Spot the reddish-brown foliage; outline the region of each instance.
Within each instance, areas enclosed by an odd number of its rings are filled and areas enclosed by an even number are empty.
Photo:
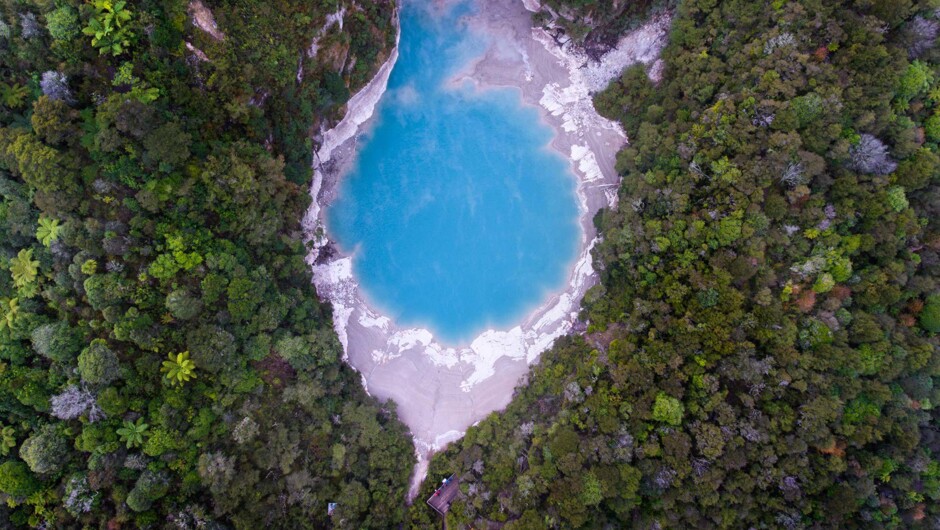
[[[259,372],[262,379],[265,383],[276,388],[281,388],[294,379],[296,372],[287,361],[275,353],[272,353],[260,361],[252,363],[254,368]]]
[[[823,454],[834,456],[841,458],[845,457],[845,450],[846,446],[845,442],[833,439],[828,447],[819,447],[818,450]]]
[[[830,296],[834,297],[841,301],[843,301],[851,295],[852,291],[849,287],[842,285],[836,285],[830,292]]]
[[[797,300],[797,305],[802,312],[808,312],[812,310],[815,304],[816,300],[816,293],[812,290],[807,290],[802,293]]]

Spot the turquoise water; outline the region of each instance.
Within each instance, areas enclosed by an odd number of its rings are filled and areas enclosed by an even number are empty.
[[[580,235],[574,178],[565,159],[547,147],[553,132],[540,118],[537,109],[523,105],[517,90],[479,90],[469,83],[456,87],[449,79],[486,47],[485,38],[464,28],[460,18],[473,7],[465,2],[445,12],[407,1],[401,13],[400,57],[389,80],[389,88],[377,110],[377,124],[361,142],[356,166],[343,180],[336,200],[327,212],[328,229],[342,249],[353,254],[354,273],[369,302],[400,325],[428,327],[444,343],[464,342],[489,327],[504,328],[515,325],[553,291],[562,288],[575,258]]]

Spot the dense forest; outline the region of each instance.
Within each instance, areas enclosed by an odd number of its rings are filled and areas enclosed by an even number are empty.
[[[419,499],[429,496],[440,479],[456,472],[461,490],[447,517],[452,528],[936,528],[940,523],[940,218],[940,3],[935,0],[711,0],[653,1],[545,0],[534,21],[598,54],[655,9],[669,8],[674,16],[662,80],[654,86],[642,65],[630,68],[594,100],[599,112],[622,123],[631,140],[616,163],[623,177],[619,206],[595,217],[602,239],[593,253],[600,280],[582,303],[586,333],[562,339],[540,360],[507,409],[481,422],[434,459]],[[408,510],[403,499],[415,456],[392,403],[379,403],[365,393],[330,325],[331,313],[312,288],[302,228],[315,139],[387,57],[395,37],[393,1],[248,1],[0,0],[0,528],[433,528],[440,520],[420,501]]]
[[[320,303],[312,286],[300,221],[307,207],[314,134],[339,117],[351,91],[359,89],[387,57],[395,39],[394,2],[216,0],[188,5],[182,0],[3,0],[0,4],[0,516],[0,528],[322,528],[328,524],[328,503],[339,501],[332,526],[390,528],[404,517],[403,497],[414,460],[412,445],[393,408],[366,396],[357,375],[344,364],[328,306]],[[329,23],[328,15],[340,11],[345,24]]]
[[[940,523],[940,357],[937,334],[940,330],[940,155],[940,48],[940,5],[934,1],[894,0],[823,1],[819,0],[728,1],[684,0],[675,9],[662,82],[653,86],[641,65],[629,69],[594,101],[600,112],[623,123],[631,142],[617,157],[623,179],[619,209],[601,212],[595,220],[603,238],[593,254],[602,282],[586,294],[582,317],[589,331],[561,341],[543,357],[508,409],[483,421],[431,463],[431,483],[456,471],[462,491],[447,517],[452,528],[936,528]],[[617,14],[624,2],[545,0],[566,25]],[[427,512],[411,511],[415,528],[433,524]],[[554,18],[547,9],[536,20],[544,24]]]

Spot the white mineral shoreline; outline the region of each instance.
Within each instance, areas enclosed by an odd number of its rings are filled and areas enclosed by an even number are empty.
[[[594,65],[579,51],[558,45],[545,30],[531,28],[531,15],[527,10],[535,1],[477,0],[481,9],[467,21],[472,29],[488,35],[492,43],[486,53],[462,72],[454,81],[470,80],[480,88],[503,87],[517,88],[524,103],[539,107],[543,119],[556,133],[550,145],[569,161],[576,179],[582,237],[579,253],[564,288],[547,299],[520,324],[508,330],[486,330],[467,345],[452,347],[439,343],[427,329],[401,327],[369,306],[352,273],[352,257],[341,253],[325,233],[322,208],[334,199],[338,181],[354,161],[357,136],[369,126],[376,106],[384,92],[397,57],[397,46],[375,78],[349,101],[346,117],[334,128],[325,132],[316,157],[311,194],[314,200],[302,224],[315,247],[308,257],[319,294],[331,301],[334,309],[334,326],[344,347],[345,360],[362,374],[363,383],[373,397],[395,400],[399,417],[412,430],[419,461],[412,483],[412,497],[427,471],[427,456],[464,435],[466,429],[492,412],[505,407],[530,366],[558,338],[572,331],[584,293],[597,282],[590,255],[597,238],[592,220],[599,208],[616,206],[619,178],[614,168],[615,155],[627,140],[618,124],[600,117],[593,108],[591,93],[602,88],[628,65],[638,61],[651,65],[663,47],[670,19],[664,14],[623,38],[618,46]]]

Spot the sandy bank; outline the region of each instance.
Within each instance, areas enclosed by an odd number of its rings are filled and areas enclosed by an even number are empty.
[[[322,208],[333,199],[337,183],[354,158],[357,133],[367,125],[385,88],[398,50],[382,68],[376,78],[350,101],[346,117],[334,129],[325,132],[317,154],[314,180],[311,190],[314,202],[303,222],[308,234],[316,243],[308,261],[314,269],[314,281],[321,296],[330,300],[334,308],[334,326],[345,348],[347,361],[362,374],[364,383],[373,396],[397,401],[399,416],[411,429],[421,458],[462,436],[468,427],[491,412],[505,407],[528,368],[556,339],[572,330],[584,292],[596,282],[590,254],[596,236],[591,219],[600,208],[614,206],[619,179],[614,170],[615,154],[627,140],[618,125],[596,114],[589,94],[620,73],[628,63],[653,61],[664,43],[669,20],[661,17],[626,37],[600,64],[593,64],[576,50],[561,48],[544,31],[531,29],[531,16],[524,3],[501,0],[479,0],[480,11],[469,20],[472,29],[490,37],[492,43],[487,52],[458,76],[458,80],[470,80],[480,87],[512,87],[518,89],[524,102],[539,107],[544,120],[557,132],[550,145],[570,160],[576,178],[582,236],[579,255],[564,289],[543,302],[530,316],[509,330],[488,330],[466,345],[451,347],[441,345],[427,329],[402,328],[367,305],[352,274],[352,258],[338,253],[322,229]],[[421,462],[413,486],[423,478]]]
[[[224,39],[224,34],[219,30],[211,10],[204,5],[201,0],[191,0],[188,6],[188,10],[195,25],[205,32],[212,36],[216,40],[220,41]]]

